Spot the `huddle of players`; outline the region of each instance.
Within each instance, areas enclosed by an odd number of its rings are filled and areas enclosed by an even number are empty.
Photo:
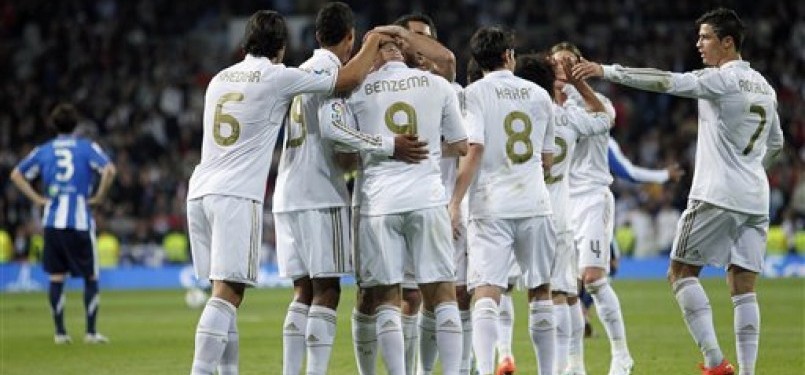
[[[435,40],[435,28],[428,16],[404,16],[396,24],[405,28],[388,27],[395,40],[382,43],[375,68],[348,98],[319,94],[296,95],[290,107],[274,205],[280,275],[294,279],[294,299],[288,309],[284,325],[283,373],[298,374],[306,357],[307,374],[325,373],[334,338],[340,276],[356,275],[359,287],[358,305],[352,313],[353,341],[360,374],[374,374],[378,347],[389,374],[431,374],[438,355],[445,374],[469,374],[472,352],[481,374],[494,373],[500,298],[508,283],[512,263],[519,267],[529,298],[529,326],[542,375],[568,369],[570,373],[584,373],[582,354],[583,316],[576,300],[578,263],[569,209],[571,191],[586,199],[581,214],[583,235],[579,242],[589,243],[595,259],[582,260],[581,266],[604,270],[585,279],[594,296],[607,287],[605,276],[613,211],[606,151],[614,110],[584,82],[564,74],[581,55],[570,43],[557,44],[552,55],[527,55],[515,62],[512,34],[498,28],[481,28],[470,41],[477,82],[463,90],[454,82],[455,66],[453,55]],[[316,17],[317,36],[321,46],[300,68],[313,71],[336,69],[349,59],[354,35],[351,11],[346,5],[330,2]],[[628,374],[632,365],[625,342],[617,297],[608,317],[615,322],[612,374]],[[342,177],[354,151],[361,153],[352,201]],[[497,373],[512,373],[516,370],[510,353],[498,353]],[[576,147],[584,152],[578,170],[570,169]],[[352,228],[354,258],[350,257],[348,228]],[[597,190],[589,188],[588,180],[602,180]],[[353,206],[352,224],[347,208]],[[467,288],[474,294],[472,306]]]

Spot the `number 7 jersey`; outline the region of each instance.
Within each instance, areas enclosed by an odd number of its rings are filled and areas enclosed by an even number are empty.
[[[467,124],[470,144],[481,144],[484,148],[482,160],[469,191],[470,219],[481,218],[519,218],[551,214],[551,205],[543,174],[541,153],[554,153],[554,122],[553,103],[547,92],[536,84],[517,77],[510,70],[499,70],[487,74],[481,79],[468,86],[465,90]]]

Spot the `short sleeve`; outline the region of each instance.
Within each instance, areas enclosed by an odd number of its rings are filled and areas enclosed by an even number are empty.
[[[98,170],[102,169],[109,164],[110,160],[109,158],[98,144],[94,142],[91,142],[89,148],[89,159],[90,165],[93,169]]]
[[[320,93],[331,94],[335,86],[338,73],[337,69],[319,69],[307,70],[296,68],[284,68],[277,73],[276,76],[272,77],[273,82],[285,96],[291,97],[305,93]]]
[[[447,91],[446,94],[446,98],[442,114],[442,133],[447,143],[453,143],[462,140],[467,139],[467,133],[463,123],[463,117],[461,114],[458,95],[452,87],[445,86]]]
[[[465,91],[466,111],[466,124],[469,143],[479,144],[483,145],[485,143],[484,118],[482,111],[481,100],[479,90],[472,90],[476,87],[470,87]]]
[[[35,178],[39,175],[40,171],[40,164],[41,147],[36,147],[17,165],[17,169],[28,179],[31,180]]]

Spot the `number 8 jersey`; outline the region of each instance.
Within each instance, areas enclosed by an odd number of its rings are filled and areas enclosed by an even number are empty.
[[[488,74],[465,89],[467,124],[470,144],[480,144],[484,147],[483,158],[469,191],[470,219],[483,218],[517,218],[550,215],[551,211],[550,201],[543,174],[541,153],[554,153],[554,123],[553,104],[547,92],[536,84],[517,77],[510,70],[498,70]]]
[[[191,200],[210,194],[217,194],[241,197],[263,202],[266,189],[266,182],[277,137],[291,101],[295,95],[302,93],[331,93],[337,77],[336,72],[328,70],[307,71],[295,68],[288,68],[281,64],[274,64],[267,58],[247,55],[244,60],[218,73],[211,81],[206,91],[203,121],[203,138],[201,159],[190,179],[187,199]]]

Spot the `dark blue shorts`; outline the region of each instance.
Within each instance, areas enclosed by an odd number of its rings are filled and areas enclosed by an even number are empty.
[[[70,229],[64,229],[44,228],[44,250],[43,263],[44,269],[47,273],[52,274],[68,273],[73,276],[87,277],[96,276],[96,263],[94,247],[94,242],[89,231],[81,231]]]

